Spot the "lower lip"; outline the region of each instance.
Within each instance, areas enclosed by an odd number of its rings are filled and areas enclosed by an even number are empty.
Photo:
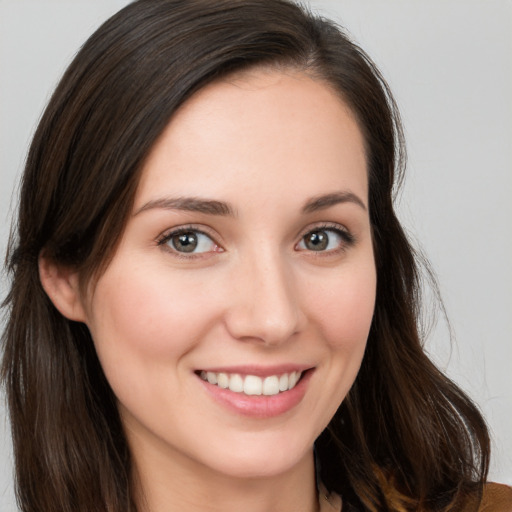
[[[246,416],[257,418],[269,418],[281,415],[292,409],[301,402],[306,392],[313,370],[311,369],[303,373],[302,377],[295,387],[290,390],[274,395],[269,396],[261,395],[248,395],[231,391],[205,381],[199,377],[198,378],[206,390],[215,400],[235,413]]]

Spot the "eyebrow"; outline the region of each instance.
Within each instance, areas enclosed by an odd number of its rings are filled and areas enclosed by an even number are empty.
[[[176,198],[161,198],[150,201],[146,203],[134,213],[134,216],[144,211],[159,208],[157,209],[179,210],[202,213],[210,215],[227,216],[235,217],[235,211],[228,203],[216,200],[205,199],[194,197],[178,197]]]
[[[166,197],[148,201],[133,214],[135,216],[144,211],[155,209],[178,210],[201,213],[209,215],[236,217],[235,211],[230,204],[222,201],[192,197],[183,197],[171,198]],[[358,196],[351,192],[345,191],[339,192],[331,193],[315,197],[307,201],[302,209],[302,213],[307,214],[322,210],[343,203],[353,203],[359,206],[366,211],[367,209],[364,203]]]
[[[342,191],[314,197],[306,202],[302,209],[302,213],[310,213],[328,208],[335,205],[343,203],[353,203],[361,207],[365,212],[367,208],[362,200],[354,193],[347,191]]]

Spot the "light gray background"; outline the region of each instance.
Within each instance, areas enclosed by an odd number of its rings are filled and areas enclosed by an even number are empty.
[[[512,0],[311,0],[310,5],[342,23],[378,64],[392,87],[403,115],[409,152],[409,173],[399,206],[401,217],[412,237],[420,241],[436,270],[456,338],[452,348],[442,322],[427,344],[435,360],[477,401],[487,418],[494,436],[491,479],[512,484],[512,267]],[[5,253],[9,220],[14,203],[13,190],[21,172],[27,146],[41,112],[55,84],[76,50],[102,21],[129,2],[122,0],[0,0],[0,252]],[[15,511],[12,489],[12,458],[3,402],[0,395],[0,511]],[[4,298],[7,287],[2,276],[0,295]]]

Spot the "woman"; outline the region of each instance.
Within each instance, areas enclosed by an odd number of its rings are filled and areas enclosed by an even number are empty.
[[[469,399],[428,361],[418,334],[418,270],[414,255],[392,210],[392,192],[403,171],[402,135],[398,115],[387,86],[369,58],[330,23],[310,16],[294,5],[278,1],[193,1],[141,0],[118,13],[90,38],[64,75],[34,135],[23,180],[16,238],[9,253],[12,282],[2,370],[11,413],[19,500],[23,511],[305,510],[357,510],[478,510],[488,466],[489,444],[485,422]]]

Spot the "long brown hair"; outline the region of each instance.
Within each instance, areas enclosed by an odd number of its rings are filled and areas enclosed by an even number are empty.
[[[63,318],[43,291],[38,272],[38,258],[41,252],[58,264],[76,268],[86,284],[100,274],[115,251],[130,211],[143,163],[176,109],[201,87],[227,74],[256,66],[272,66],[297,69],[331,85],[356,116],[365,139],[368,166],[370,216],[373,232],[378,278],[375,313],[361,370],[350,392],[316,443],[318,469],[326,487],[341,494],[346,507],[370,511],[461,510],[470,494],[481,493],[489,463],[489,441],[486,426],[476,407],[425,355],[418,330],[420,275],[417,259],[395,215],[392,200],[403,173],[405,157],[400,119],[389,89],[371,60],[339,27],[284,0],[138,0],[111,18],[87,41],[69,67],[46,108],[31,145],[22,182],[19,211],[6,258],[13,282],[7,297],[8,321],[3,337],[2,379],[7,393],[14,447],[17,499],[23,512],[125,512],[138,510],[134,502],[131,459],[114,396],[100,366],[86,326]]]

